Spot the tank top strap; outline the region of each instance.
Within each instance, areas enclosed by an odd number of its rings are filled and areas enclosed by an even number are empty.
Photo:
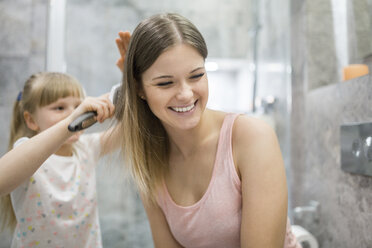
[[[240,115],[236,113],[228,113],[225,117],[220,131],[220,135],[218,145],[218,149],[217,154],[219,155],[226,156],[232,156],[232,132],[233,126],[235,119]]]
[[[235,119],[241,114],[238,113],[228,113],[225,117],[223,124],[220,131],[221,135],[228,136],[227,138],[230,138],[230,142],[231,140],[232,134],[232,130]]]
[[[218,148],[216,156],[215,170],[217,170],[216,174],[222,174],[229,177],[231,182],[238,188],[240,187],[240,179],[236,170],[233,157],[232,146],[232,135],[233,125],[236,118],[241,114],[233,113],[228,113],[225,117],[224,121],[221,128],[220,133],[218,144]]]

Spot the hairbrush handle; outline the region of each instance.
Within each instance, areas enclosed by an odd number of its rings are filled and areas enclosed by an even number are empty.
[[[74,132],[80,131],[91,126],[97,122],[95,118],[95,116],[98,114],[94,111],[89,111],[91,112],[87,112],[81,115],[69,124],[68,129],[69,131]]]
[[[94,111],[90,111],[83,114],[78,117],[73,121],[69,124],[68,129],[69,131],[74,132],[80,131],[87,128],[91,126],[97,122],[95,118],[95,116],[98,114]],[[116,103],[117,99],[118,92],[120,89],[120,84],[115,84],[111,89],[109,96],[110,101],[114,104]]]

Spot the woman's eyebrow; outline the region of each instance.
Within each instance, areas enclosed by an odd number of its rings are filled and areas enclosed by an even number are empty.
[[[195,69],[190,72],[190,74],[200,69],[204,69],[204,67],[199,67]]]
[[[163,76],[159,76],[152,79],[153,80],[165,78],[172,78],[172,76],[170,75],[161,75]]]

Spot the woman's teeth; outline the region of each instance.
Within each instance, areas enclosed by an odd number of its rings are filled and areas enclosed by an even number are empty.
[[[195,104],[194,104],[190,105],[191,106],[181,108],[177,107],[172,107],[172,108],[174,111],[182,113],[183,112],[187,112],[194,108]]]

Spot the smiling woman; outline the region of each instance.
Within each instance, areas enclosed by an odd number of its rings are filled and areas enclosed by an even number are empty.
[[[276,136],[273,130],[262,121],[242,115],[211,110],[206,107],[208,99],[208,82],[205,66],[207,48],[204,39],[196,27],[187,19],[177,14],[166,13],[153,16],[142,21],[134,31],[128,46],[127,39],[116,40],[124,62],[124,74],[121,90],[122,99],[117,107],[117,114],[120,120],[123,153],[139,189],[148,217],[152,231],[155,247],[214,247],[273,247],[300,247],[291,231],[287,216],[287,192],[284,165]]]
[[[194,127],[199,123],[201,114],[206,105],[208,98],[208,84],[207,77],[204,66],[204,59],[192,46],[181,43],[170,48],[159,56],[159,57],[149,69],[144,72],[142,77],[143,83],[143,89],[139,94],[143,96],[151,110],[161,121],[167,131],[174,128],[189,129]],[[175,66],[169,67],[170,63]]]

